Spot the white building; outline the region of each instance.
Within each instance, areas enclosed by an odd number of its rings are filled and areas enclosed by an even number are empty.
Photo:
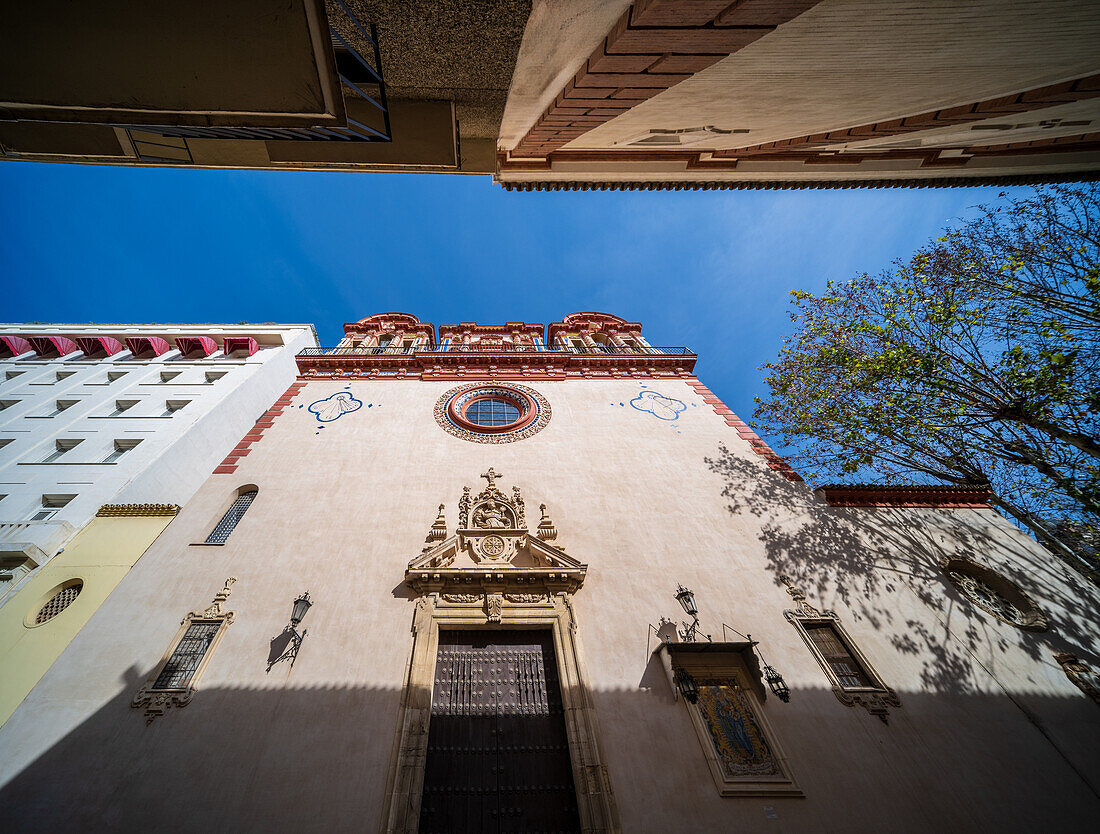
[[[296,378],[295,353],[317,343],[312,325],[124,325],[0,324],[0,607],[6,603],[37,568],[52,558],[106,504],[184,504],[271,404]]]

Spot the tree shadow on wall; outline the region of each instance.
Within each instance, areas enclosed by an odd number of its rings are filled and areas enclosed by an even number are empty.
[[[854,619],[887,634],[898,652],[922,658],[920,683],[936,692],[972,692],[983,667],[1016,646],[1033,658],[1053,665],[1052,654],[1069,650],[1096,665],[1100,657],[1095,627],[1096,597],[1081,578],[1036,545],[1006,529],[1007,523],[988,518],[994,510],[923,510],[829,506],[804,485],[795,483],[721,445],[716,456],[704,459],[711,472],[719,477],[730,515],[757,518],[767,569],[779,587],[787,581],[806,592],[808,602],[821,610],[840,601]],[[967,557],[989,565],[1024,589],[1049,614],[1061,608],[1047,632],[1025,632],[1003,623],[969,602],[953,585],[938,564],[943,557]],[[893,603],[905,585],[934,615],[935,625],[904,615]]]

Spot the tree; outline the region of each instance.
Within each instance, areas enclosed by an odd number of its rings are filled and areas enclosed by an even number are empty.
[[[924,483],[991,484],[996,506],[1043,541],[1051,541],[1048,518],[1091,524],[1100,519],[1100,186],[1043,187],[1030,196],[980,208],[976,217],[950,229],[889,272],[828,285],[823,295],[794,291],[796,334],[786,341],[777,360],[764,366],[770,397],[756,400],[761,432],[781,437],[810,480],[823,475]]]

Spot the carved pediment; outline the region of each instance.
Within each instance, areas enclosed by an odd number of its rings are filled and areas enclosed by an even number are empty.
[[[409,563],[406,573],[406,581],[417,591],[451,591],[460,588],[540,585],[548,592],[557,589],[574,591],[583,581],[586,565],[566,554],[563,546],[552,544],[547,539],[556,539],[557,531],[542,505],[542,518],[534,536],[527,530],[523,500],[519,487],[513,487],[511,498],[496,487],[495,480],[501,476],[491,468],[484,476],[488,481],[488,487],[473,498],[469,487],[464,487],[459,504],[459,526],[454,535],[446,536],[445,508],[443,504],[429,533],[424,551]]]

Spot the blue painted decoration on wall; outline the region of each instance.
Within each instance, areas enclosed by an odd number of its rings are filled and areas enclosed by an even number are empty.
[[[335,421],[345,414],[353,412],[362,407],[363,403],[347,391],[341,391],[328,397],[310,404],[308,410],[315,415],[318,421],[324,423]]]
[[[650,390],[646,390],[630,401],[630,405],[637,410],[647,412],[661,420],[670,421],[675,421],[681,413],[687,409],[686,405],[680,400],[666,396]]]

